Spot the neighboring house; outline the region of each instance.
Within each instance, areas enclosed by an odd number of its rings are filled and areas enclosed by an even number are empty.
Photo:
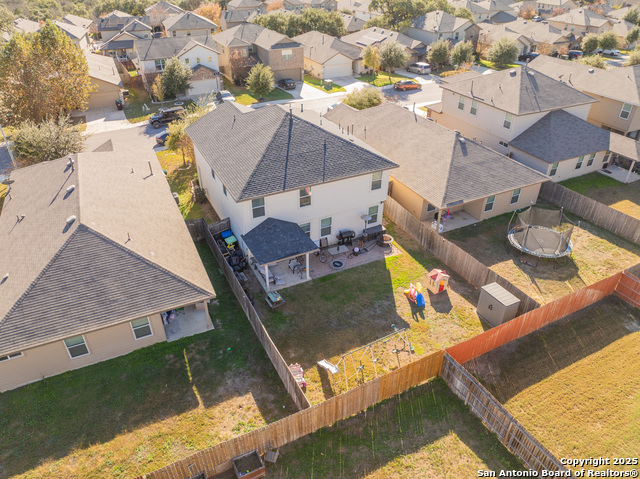
[[[494,18],[497,15],[505,13],[516,15],[517,13],[515,9],[511,6],[509,0],[484,0],[477,3],[487,11],[488,11],[489,19],[492,22]]]
[[[121,32],[126,31],[134,35],[139,38],[150,38],[152,30],[149,17],[135,17],[123,12],[115,11],[104,17],[98,20],[97,26],[97,30],[100,35],[103,42],[106,42]]]
[[[24,33],[34,33],[39,31],[41,23],[22,18],[16,18],[13,22],[13,27],[15,32]],[[2,41],[8,42],[13,34],[6,32],[2,32]]]
[[[221,30],[227,30],[237,26],[243,23],[251,22],[262,13],[256,10],[248,10],[240,9],[238,10],[226,10],[222,12],[220,20],[221,22]]]
[[[366,23],[366,21],[360,18],[355,15],[351,15],[343,13],[340,13],[343,20],[347,34],[352,33],[359,31],[363,29]]]
[[[371,11],[369,7],[372,0],[338,0],[337,5],[337,9],[341,11],[342,10],[347,9],[354,12],[354,16],[365,21],[365,22],[370,19],[381,15],[381,12],[377,11]]]
[[[609,19],[612,24],[612,29],[615,33],[618,38],[618,43],[626,48],[631,49],[637,42],[632,45],[627,45],[626,37],[628,33],[632,30],[638,26],[625,20],[621,20]]]
[[[587,121],[599,127],[636,139],[640,139],[640,66],[624,67],[615,68],[610,70],[604,70],[577,63],[541,55],[529,63],[529,68],[558,80],[597,99],[597,103],[592,104],[588,114]]]
[[[93,20],[85,18],[71,14],[67,14],[61,19],[61,23],[62,22],[80,27],[84,29],[88,30],[95,25]]]
[[[339,39],[364,51],[365,48],[370,45],[379,47],[386,42],[397,42],[403,46],[410,57],[406,65],[422,60],[427,51],[427,45],[421,41],[395,31],[378,27],[373,27],[344,36]]]
[[[606,13],[606,16],[612,19],[621,20],[623,20],[625,16],[632,7],[623,7],[625,8],[613,9],[610,12]]]
[[[184,13],[184,10],[175,5],[165,1],[160,1],[145,9],[145,15],[149,17],[150,21],[150,25],[154,28],[154,31],[161,31],[162,27],[162,22],[172,16]]]
[[[572,33],[561,30],[551,25],[547,22],[535,22],[518,18],[517,20],[504,25],[504,27],[510,30],[523,35],[531,42],[532,51],[536,51],[538,44],[543,43],[552,46],[552,52],[567,50],[571,49],[576,39]]]
[[[262,14],[265,14],[267,11],[267,3],[261,0],[232,0],[227,3],[226,8],[227,11],[238,11],[242,10],[249,11],[257,11]]]
[[[627,156],[630,161],[638,161],[637,144],[634,140],[600,128],[564,110],[556,110],[548,113],[534,124],[511,141],[510,146],[514,158],[524,164],[551,177],[552,181],[563,181],[570,178],[595,172],[609,165],[612,153],[621,156]]]
[[[291,111],[288,106],[271,105],[258,109],[251,109],[232,102],[225,102],[185,130],[193,141],[200,185],[204,189],[211,204],[221,217],[229,217],[232,231],[240,243],[240,247],[247,252],[244,237],[264,222],[275,219],[300,225],[295,236],[310,238],[315,244],[299,255],[314,249],[322,238],[331,244],[336,242],[336,235],[342,230],[352,230],[360,236],[363,230],[362,214],[372,216],[366,228],[381,230],[384,202],[386,198],[390,170],[398,166],[328,121],[323,122],[316,112]],[[290,239],[282,236],[279,240],[285,245]],[[274,261],[285,258],[270,258]]]
[[[565,110],[586,121],[591,106],[597,100],[563,83],[530,68],[522,67],[511,70],[505,70],[487,75],[466,75],[463,80],[440,84],[443,91],[441,104],[429,105],[432,118],[441,124],[451,129],[456,129],[466,136],[477,140],[501,153],[508,154],[510,142],[552,110]]]
[[[607,18],[597,14],[586,8],[575,8],[566,13],[549,19],[550,24],[559,29],[573,33],[577,36],[583,36],[589,33],[593,33],[598,34],[612,29],[612,22]]]
[[[219,29],[218,25],[206,18],[191,12],[186,12],[181,14],[173,15],[162,22],[162,24],[166,32],[167,37],[188,36],[199,36],[216,33],[214,32]]]
[[[246,65],[250,66],[259,62],[269,66],[273,71],[276,80],[290,78],[296,81],[303,81],[304,65],[304,48],[297,42],[279,33],[253,23],[245,23],[217,34],[212,37],[216,44],[216,50],[220,52],[219,61],[220,71],[230,78],[231,74],[229,59],[231,55],[238,55],[247,60]]]
[[[544,0],[532,2],[537,14],[546,20],[552,16],[554,10],[559,9],[564,9],[568,11],[579,8],[580,5],[574,0]]]
[[[113,37],[108,41],[100,45],[100,52],[105,56],[109,56],[114,58],[118,61],[123,61],[135,59],[136,55],[135,45],[136,41],[144,40],[131,33],[123,31]]]
[[[61,21],[54,21],[53,23],[61,30],[72,40],[73,44],[77,46],[83,50],[88,50],[91,44],[90,33],[88,28],[84,27],[77,26],[72,24]]]
[[[206,66],[202,64],[197,64],[192,67],[192,75],[189,81],[190,87],[187,92],[187,96],[211,95],[210,101],[213,101],[213,94],[224,89],[223,82],[223,76],[219,71]]]
[[[13,170],[11,176],[12,183],[0,217],[0,269],[4,277],[0,280],[0,392],[51,376],[116,357],[161,341],[176,339],[181,336],[171,334],[176,321],[184,322],[187,329],[198,324],[192,331],[203,332],[212,327],[205,305],[215,293],[155,155],[133,155],[120,152],[82,153]],[[184,307],[184,313],[168,326],[163,325],[162,313]]]
[[[90,92],[88,103],[89,108],[115,107],[115,101],[121,98],[121,90],[123,86],[122,82],[113,58],[92,53],[85,53],[87,61],[89,74],[91,82],[95,89]]]
[[[164,69],[165,64],[171,57],[176,57],[191,68],[201,65],[215,71],[219,71],[219,54],[216,48],[216,43],[211,35],[203,36],[181,37],[164,37],[153,39],[137,41],[135,45],[136,55],[134,62],[139,71],[145,73],[161,73]]]
[[[479,30],[476,49],[482,55],[486,55],[489,51],[492,45],[500,39],[506,37],[514,41],[518,48],[518,55],[532,51],[533,43],[529,38],[521,33],[511,30],[507,25],[496,25],[484,22],[476,25]]]
[[[336,38],[316,31],[311,31],[293,38],[293,40],[304,46],[304,65],[305,71],[314,77],[322,79],[328,79],[356,74],[360,74],[363,68],[361,53],[360,49]]]
[[[465,212],[472,217],[474,222],[528,206],[536,202],[541,183],[548,181],[547,177],[495,151],[413,113],[394,103],[385,103],[379,106],[360,111],[341,104],[325,114],[325,118],[336,124],[352,125],[352,134],[364,141],[400,166],[390,172],[390,195],[419,220],[431,223],[437,213],[440,220],[446,215]],[[389,135],[389,125],[393,125],[394,133]]]
[[[489,10],[487,9],[478,2],[471,0],[454,0],[448,2],[455,8],[465,8],[471,12],[473,16],[474,23],[478,23],[484,21],[489,20],[490,16],[489,14]]]
[[[454,43],[461,40],[465,40],[465,31],[474,23],[468,19],[456,17],[444,11],[434,11],[414,18],[410,25],[405,31],[406,35],[427,45],[434,43],[440,39],[446,39],[450,40]]]
[[[337,0],[283,0],[283,5],[285,10],[296,10],[300,11],[306,8],[321,8],[330,11],[337,11]]]
[[[507,24],[516,20],[517,20],[517,12],[502,11],[497,13],[491,17],[491,22],[495,24]]]

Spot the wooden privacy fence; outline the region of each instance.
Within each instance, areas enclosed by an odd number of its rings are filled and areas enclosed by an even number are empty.
[[[192,473],[205,471],[208,477],[231,468],[231,459],[246,452],[256,449],[262,454],[272,448],[279,447],[351,416],[440,374],[444,352],[438,351],[399,368],[394,371],[374,379],[344,393],[273,423],[251,432],[224,442],[194,454],[172,464],[142,476],[137,479],[188,479]]]
[[[443,361],[441,375],[452,391],[468,405],[473,413],[478,416],[489,430],[495,433],[501,442],[515,455],[522,459],[529,468],[540,473],[544,470],[553,471],[566,471],[559,461],[522,426],[515,419],[496,399],[453,358],[445,353]]]
[[[640,308],[640,279],[628,271],[623,272],[621,276],[615,292],[617,296],[636,308]]]
[[[523,314],[540,306],[541,305],[501,276],[496,273],[459,247],[437,233],[429,226],[420,221],[395,200],[388,196],[384,206],[384,214],[397,225],[412,236],[424,247],[430,250],[434,255],[475,287],[479,288],[489,283],[496,282],[515,296],[521,300],[517,314]]]
[[[212,235],[229,228],[229,220],[225,219],[208,227],[204,220],[200,220],[203,236],[207,242],[243,310],[251,325],[288,392],[299,410],[310,407],[310,403],[295,379],[288,366],[270,337],[260,318],[236,277],[232,269],[222,255]]]
[[[464,363],[509,342],[522,337],[545,326],[603,299],[603,298],[615,292],[623,272],[614,275],[524,314],[461,343],[447,349],[447,353],[460,363]]]
[[[582,217],[595,224],[613,233],[633,242],[638,243],[640,238],[640,220],[623,213],[553,182],[549,181],[542,184],[540,192],[540,197],[554,204],[562,207],[568,211]]]

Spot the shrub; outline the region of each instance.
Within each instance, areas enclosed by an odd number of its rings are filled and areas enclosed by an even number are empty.
[[[370,87],[363,87],[363,88],[355,90],[347,95],[343,98],[343,103],[356,109],[361,110],[376,106],[382,103],[383,99],[382,93],[378,89]]]

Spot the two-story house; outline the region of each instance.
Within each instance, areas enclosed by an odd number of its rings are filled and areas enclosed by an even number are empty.
[[[367,29],[352,33],[341,37],[340,40],[350,44],[364,51],[365,48],[370,45],[379,47],[386,42],[396,42],[405,47],[405,50],[409,56],[407,65],[422,60],[427,51],[427,44],[421,41],[395,31],[378,27],[372,27]]]
[[[206,18],[191,12],[184,12],[184,13],[171,16],[162,22],[167,37],[188,36],[198,36],[214,34],[219,28],[215,23]]]
[[[115,36],[124,31],[128,32],[138,38],[150,38],[152,31],[149,17],[135,17],[123,12],[115,11],[97,21],[97,30],[100,35],[103,42],[107,42]]]
[[[409,26],[403,31],[406,35],[427,45],[431,44],[440,39],[447,39],[453,42],[461,41],[465,41],[465,32],[474,22],[465,18],[458,18],[446,12],[437,10],[414,18]]]
[[[559,9],[564,9],[567,11],[578,8],[579,4],[574,0],[542,0],[540,1],[536,1],[530,2],[533,7],[538,15],[545,19],[549,19],[552,15],[554,10]]]
[[[550,46],[553,52],[562,51],[571,49],[576,39],[572,33],[557,28],[551,25],[547,22],[536,22],[519,18],[517,20],[503,25],[507,29],[520,34],[527,38],[531,44],[531,51],[536,51],[539,44],[546,44]]]
[[[492,45],[500,39],[506,37],[514,41],[518,48],[518,56],[533,50],[534,43],[525,35],[519,32],[512,30],[509,23],[505,24],[494,24],[483,22],[474,26],[473,29],[477,29],[477,37],[476,50],[482,55],[486,55],[489,51]]]
[[[468,10],[472,13],[473,17],[473,22],[478,23],[484,21],[488,21],[490,17],[489,12],[486,8],[476,1],[470,0],[453,0],[448,2],[455,8],[464,8]]]
[[[77,46],[83,50],[88,50],[91,44],[91,41],[89,33],[89,28],[78,26],[68,23],[61,21],[54,21],[53,23],[61,30],[72,40],[73,44]]]
[[[360,49],[329,35],[315,31],[311,31],[293,38],[293,40],[298,42],[304,46],[304,54],[305,60],[304,65],[305,69],[311,76],[322,79],[327,79],[358,74],[363,70],[362,53]]]
[[[237,55],[248,60],[246,65],[250,66],[259,62],[270,67],[274,73],[275,79],[290,78],[296,81],[302,81],[304,73],[304,49],[301,44],[277,32],[265,28],[259,25],[251,23],[244,23],[235,27],[217,34],[212,37],[216,44],[216,50],[220,52],[219,59],[220,72],[231,78],[230,56]]]
[[[269,218],[299,224],[297,236],[306,235],[317,245],[323,239],[335,244],[337,233],[347,229],[363,235],[363,215],[369,215],[366,229],[381,228],[384,202],[386,198],[390,170],[398,166],[356,138],[343,133],[342,129],[328,121],[323,121],[316,112],[294,110],[287,106],[271,105],[256,110],[232,102],[224,103],[188,127],[185,131],[193,141],[200,184],[219,217],[230,217],[232,231],[240,243],[240,248],[247,249],[243,238]],[[282,237],[281,244],[286,245],[288,238]]]
[[[232,0],[226,4],[226,8],[221,15],[221,26],[223,30],[226,30],[237,26],[245,22],[250,22],[256,17],[267,13],[267,3],[261,0]]]
[[[306,8],[321,8],[330,11],[337,11],[337,0],[283,0],[283,6],[285,10],[296,11],[300,11]]]
[[[154,28],[154,31],[162,31],[162,22],[172,16],[184,13],[185,11],[179,7],[163,0],[150,6],[145,9],[145,15],[149,17],[150,21],[150,25]]]
[[[549,18],[550,24],[561,30],[573,33],[577,36],[584,36],[589,33],[599,34],[612,29],[612,23],[609,19],[586,8],[579,7],[571,10],[564,14],[554,17]]]

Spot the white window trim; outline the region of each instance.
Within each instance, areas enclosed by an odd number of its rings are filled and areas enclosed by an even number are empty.
[[[299,188],[298,191],[298,209],[302,208],[311,207],[313,204],[311,187],[309,187],[309,195],[307,196],[301,196],[302,190],[306,189],[304,188]],[[300,201],[304,198],[309,198],[309,204],[307,205],[302,205]]]
[[[483,212],[489,212],[493,210],[495,205],[495,201],[496,199],[495,195],[492,195],[485,200],[485,204]],[[487,209],[487,205],[489,204],[491,204],[491,208],[489,209]],[[493,198],[493,200],[491,203],[489,202],[489,198]]]
[[[586,167],[588,167],[593,166],[596,157],[596,153],[591,153],[587,161]]]
[[[328,217],[326,218],[321,218],[320,221],[320,236],[321,238],[329,236],[331,236],[331,235],[333,231],[332,226],[332,217]],[[330,228],[330,230],[328,234],[322,234],[322,230],[327,227],[323,227],[322,224],[322,220],[327,220],[325,219],[329,219],[330,221],[328,228]]]
[[[63,344],[65,347],[71,360],[77,359],[87,355],[90,355],[91,353],[85,338],[84,339],[84,335],[78,335],[82,337],[84,345],[85,345],[87,349],[87,353],[78,356],[72,357],[70,353],[69,348],[66,344],[64,339],[63,340]],[[69,338],[64,338],[66,339],[71,339]]]
[[[623,103],[619,116],[620,119],[627,120],[629,119],[631,111],[633,107],[633,105],[627,103]],[[630,107],[628,111],[625,110],[625,106],[628,105]],[[626,118],[622,116],[623,112],[627,114]]]
[[[460,95],[459,97],[457,106],[458,110],[463,111],[464,111],[465,106],[466,102],[466,98],[464,96]]]
[[[509,146],[509,144],[508,143],[501,140],[499,140],[499,145],[504,148],[508,148]]]
[[[505,113],[505,116],[503,120],[503,125],[502,125],[504,129],[510,130],[512,126],[513,122],[513,115],[509,113]],[[509,125],[508,127],[504,125],[507,123],[507,116],[510,115],[511,117],[511,119],[509,121]]]
[[[519,188],[515,190],[513,190],[512,195],[510,201],[510,205],[516,204],[519,202],[522,191],[522,190],[523,189]],[[514,202],[514,200],[515,192],[518,191],[517,198]]]
[[[474,116],[477,116],[478,106],[479,108],[479,102],[476,100],[472,100],[470,108],[470,114]],[[474,105],[475,102],[475,107]]]
[[[371,183],[371,191],[375,191],[380,189],[382,188],[383,172],[377,172],[373,173],[372,172]],[[374,182],[376,182],[378,181],[380,182],[380,186],[376,188],[373,188]],[[380,175],[380,178],[378,179],[375,178],[375,175],[378,174]]]
[[[311,235],[311,223],[309,222],[305,222],[307,223],[299,224],[299,226],[303,231],[306,234],[310,237]],[[304,230],[305,229],[301,227],[307,224],[309,229],[308,232]]]
[[[25,356],[23,352],[18,352],[16,353],[12,353],[5,355],[1,357],[0,358],[3,361],[0,361],[1,362],[9,361],[15,359]]]
[[[379,208],[380,205],[373,205],[367,209],[367,213],[370,217],[371,215],[370,211],[372,207],[373,208],[376,208],[376,214],[375,212],[376,220],[374,221],[369,220],[367,223],[368,225],[373,224],[375,224],[379,222],[379,218],[378,218],[380,213]]]
[[[251,200],[251,205],[252,219],[262,218],[263,217],[267,216],[266,213],[266,202],[265,197],[260,197],[262,198],[255,198]],[[258,208],[262,208],[264,210],[264,214],[260,216],[254,216],[254,210]],[[253,206],[253,201],[258,199],[262,199],[264,203],[260,206],[256,207]]]
[[[147,319],[149,328],[151,332],[151,334],[144,336],[140,338],[137,338],[135,332],[135,327],[134,329],[132,322],[134,321],[130,321],[129,323],[132,329],[133,336],[136,341],[151,337],[154,335],[153,329],[150,321],[148,316],[145,318]],[[138,328],[142,327],[143,326],[138,326]],[[144,319],[142,318],[136,318],[139,319]]]
[[[556,175],[559,168],[559,162],[555,162],[554,164],[553,162],[549,171],[549,176],[551,176],[551,177]],[[555,167],[555,172],[553,172],[553,171]]]
[[[575,170],[581,169],[584,163],[584,156],[586,155],[580,155],[582,156],[578,157],[578,160],[575,167]]]

